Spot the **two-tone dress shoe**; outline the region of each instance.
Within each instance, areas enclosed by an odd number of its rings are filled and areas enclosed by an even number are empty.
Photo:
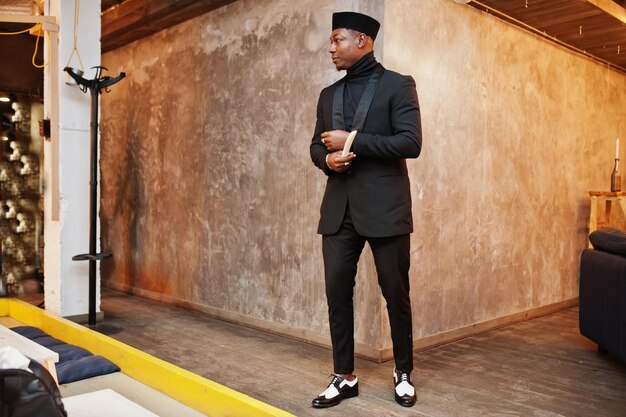
[[[332,374],[333,378],[327,389],[312,401],[312,407],[317,408],[325,408],[337,405],[344,399],[358,396],[358,377],[351,381],[349,381],[340,375],[336,374]]]
[[[395,399],[397,403],[405,407],[412,407],[416,402],[416,394],[415,389],[411,381],[410,377],[410,373],[399,371],[394,368],[394,389]]]

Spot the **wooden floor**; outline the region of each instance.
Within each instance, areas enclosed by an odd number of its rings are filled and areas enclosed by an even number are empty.
[[[104,324],[118,328],[114,338],[217,382],[301,417],[346,415],[362,417],[425,416],[434,417],[511,416],[626,417],[626,365],[596,352],[596,346],[578,333],[577,309],[573,308],[551,315],[499,329],[416,354],[413,378],[418,394],[418,402],[412,409],[402,408],[394,402],[391,380],[393,363],[378,364],[357,358],[356,372],[360,380],[360,396],[327,410],[310,409],[310,400],[326,387],[332,368],[332,358],[329,350],[212,319],[201,314],[104,289],[101,307],[105,314]]]

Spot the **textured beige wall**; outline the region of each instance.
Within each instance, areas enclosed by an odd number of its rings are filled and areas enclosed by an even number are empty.
[[[578,297],[578,256],[585,245],[588,208],[587,190],[609,189],[616,137],[620,134],[626,140],[626,122],[623,111],[626,100],[626,77],[468,6],[448,0],[387,0],[385,11],[385,66],[414,75],[420,99],[425,147],[419,160],[410,164],[416,224],[413,245],[411,280],[416,338],[453,329]]]
[[[127,79],[102,99],[102,246],[115,253],[113,260],[102,264],[103,278],[110,285],[173,302],[181,302],[222,317],[323,342],[328,335],[320,237],[315,233],[326,176],[310,162],[309,145],[315,122],[315,108],[319,91],[340,77],[326,53],[332,10],[355,7],[347,1],[242,0],[107,54],[102,59],[111,72],[126,71]],[[376,347],[380,342],[380,297],[372,275],[373,263],[369,257],[361,265],[356,299],[360,325],[357,329],[357,341]],[[382,13],[383,3],[371,1],[356,5],[359,9],[375,15]]]
[[[626,128],[621,111],[626,100],[626,77],[451,0],[332,1],[242,0],[104,55],[103,62],[112,74],[126,70],[128,78],[102,99],[102,247],[115,253],[113,260],[102,263],[103,279],[109,285],[192,307],[225,318],[325,344],[328,339],[320,238],[315,232],[325,178],[310,162],[308,148],[315,121],[315,105],[320,89],[341,76],[331,67],[326,50],[332,10],[358,9],[382,20],[384,30],[375,51],[388,68],[415,76],[421,104],[424,134],[424,154],[410,163],[416,232],[413,236],[411,281],[416,339],[577,297],[578,253],[584,247],[588,189],[607,189],[615,137]],[[368,250],[360,265],[356,295],[357,340],[363,353],[391,345],[371,255]]]

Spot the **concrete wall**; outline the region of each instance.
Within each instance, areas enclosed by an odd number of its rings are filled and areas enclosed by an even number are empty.
[[[410,164],[417,234],[413,235],[412,278],[416,338],[450,330],[578,297],[578,257],[585,244],[590,190],[609,190],[616,137],[626,133],[623,107],[626,102],[626,77],[474,9],[448,0],[430,1],[386,0],[385,65],[415,76],[421,103],[425,147],[418,163]]]
[[[223,318],[325,344],[328,338],[320,238],[315,232],[325,176],[309,162],[308,148],[315,121],[315,106],[320,89],[342,76],[333,69],[326,51],[332,11],[351,9],[371,14],[384,22],[375,52],[388,68],[415,76],[421,104],[424,133],[424,154],[410,163],[416,232],[413,236],[411,279],[416,340],[483,322],[493,322],[577,297],[578,256],[585,243],[588,189],[608,189],[615,137],[626,127],[618,112],[626,97],[626,77],[451,0],[325,1],[242,0],[104,55],[103,63],[113,73],[126,70],[128,78],[102,99],[102,247],[114,253],[114,259],[102,264],[104,282],[111,286],[198,309]],[[373,357],[390,346],[384,304],[378,288],[371,255],[367,249],[360,265],[356,295],[357,351]]]
[[[331,65],[326,51],[332,10],[358,6],[365,12],[380,15],[384,4],[374,1],[357,5],[343,1],[245,1],[240,1],[105,55],[103,61],[113,74],[124,69],[129,77],[110,95],[102,96],[102,212],[103,248],[114,252],[114,260],[103,263],[104,279],[112,285],[169,301],[187,303],[215,315],[282,332],[296,331],[299,336],[324,342],[328,333],[321,256],[321,239],[315,232],[326,177],[310,163],[309,144],[315,122],[315,106],[320,89],[342,76]],[[380,342],[380,327],[365,325],[379,322],[380,298],[372,278],[373,262],[368,259],[362,267],[357,299],[364,320],[358,331],[360,340]]]

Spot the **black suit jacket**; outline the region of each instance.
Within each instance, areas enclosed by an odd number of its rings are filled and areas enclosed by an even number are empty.
[[[370,237],[383,237],[411,233],[413,229],[412,220],[410,186],[405,158],[416,158],[420,155],[422,141],[420,113],[415,83],[412,77],[385,70],[375,92],[362,130],[357,133],[352,148],[356,156],[349,170],[343,173],[336,173],[328,168],[325,161],[328,152],[321,140],[321,132],[334,130],[332,113],[335,91],[345,78],[322,90],[318,101],[316,126],[310,149],[311,157],[315,165],[328,175],[327,184],[320,211],[321,215],[318,230],[319,234],[334,234],[340,229],[348,202],[355,229],[360,235]]]

